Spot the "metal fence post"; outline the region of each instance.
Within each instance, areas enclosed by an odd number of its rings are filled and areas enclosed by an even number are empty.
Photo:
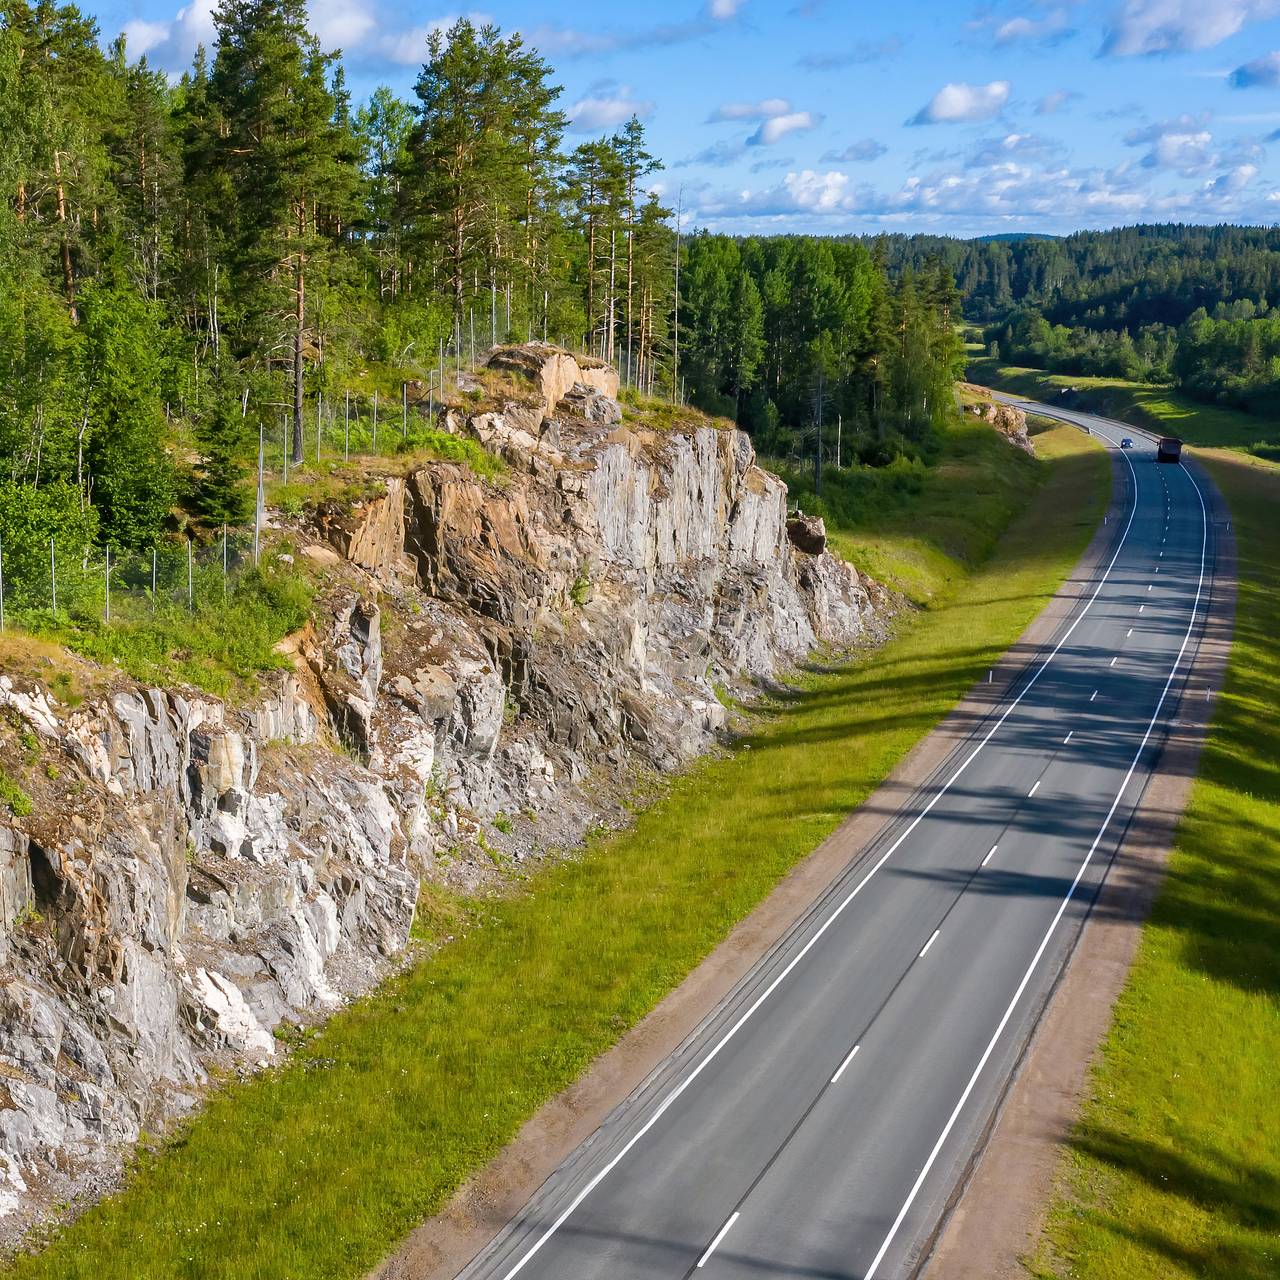
[[[316,461],[318,466],[321,460],[321,452],[322,444],[321,440],[322,430],[323,396],[323,391],[319,391],[317,395],[316,430]]]
[[[105,585],[104,608],[104,622],[110,624],[110,550],[108,544],[105,548],[105,567],[104,571]]]
[[[52,610],[54,618],[56,621],[57,609],[56,576],[56,558],[54,537],[50,536],[51,591]]]
[[[345,395],[344,438],[344,462],[349,460],[350,449],[349,448],[350,426],[350,392],[348,388]]]
[[[189,611],[194,612],[193,574],[192,539],[188,537],[188,597]]]
[[[375,388],[373,395],[372,412],[372,451],[376,456],[377,450],[378,405],[378,392]]]
[[[0,538],[0,634],[4,631],[5,624],[4,611],[4,586],[3,563],[3,542]]]
[[[402,381],[402,439],[407,440],[408,406],[407,381]]]
[[[157,549],[153,546],[151,574],[151,592],[154,606],[157,587]]]
[[[224,520],[222,543],[222,563],[224,577],[223,584],[223,595],[225,601],[227,594],[228,554],[228,544],[227,525]]]

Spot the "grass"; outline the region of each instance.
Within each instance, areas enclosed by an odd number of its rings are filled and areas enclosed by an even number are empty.
[[[1167,873],[1092,1079],[1091,1094],[1071,1143],[1034,1275],[1090,1280],[1271,1280],[1280,1274],[1280,716],[1280,467],[1225,451],[1199,454],[1229,504],[1239,548],[1237,620],[1227,679]]]
[[[225,601],[220,595],[221,583],[200,593],[204,601],[192,613],[183,606],[159,601],[152,610],[105,624],[92,611],[78,611],[72,616],[60,610],[56,619],[47,611],[24,612],[15,619],[23,629],[38,640],[56,642],[97,663],[114,665],[140,682],[160,685],[189,684],[225,698],[259,671],[289,665],[289,660],[274,651],[279,640],[305,623],[311,604],[311,583],[293,567],[246,571],[235,583]]]
[[[140,1155],[126,1190],[85,1213],[39,1254],[18,1257],[5,1272],[15,1280],[266,1280],[359,1277],[421,1219],[442,1207],[465,1176],[491,1158],[538,1106],[568,1084],[672,989],[791,868],[839,824],[1014,640],[1075,563],[1099,517],[1111,484],[1105,456],[1086,439],[1063,427],[1043,438],[1044,463],[1028,467],[1006,453],[1017,487],[1006,500],[1007,532],[956,540],[948,554],[969,561],[886,646],[834,674],[811,675],[760,719],[743,749],[699,763],[623,832],[593,839],[580,857],[539,870],[526,891],[461,907],[438,893],[429,899],[430,928],[454,933],[454,941],[332,1020],[279,1069],[223,1089],[155,1155]],[[924,485],[914,498],[920,522],[948,528],[954,495]]]
[[[1072,387],[1082,393],[1082,405],[1140,427],[1175,434],[1196,446],[1258,451],[1267,457],[1280,457],[1280,430],[1275,422],[1229,408],[1202,404],[1182,395],[1168,387],[1096,377],[1049,373],[1039,370],[1005,365],[986,356],[970,359],[968,375],[974,382],[1015,394],[1053,402],[1063,388]]]
[[[1021,504],[1038,471],[1037,461],[1015,448],[989,426],[969,420],[943,433],[935,465],[903,457],[886,467],[855,466],[824,471],[822,498],[814,496],[812,469],[765,462],[788,481],[792,501],[808,513],[824,516],[833,548],[863,571],[906,595],[915,604],[926,606],[944,597],[987,555]]]

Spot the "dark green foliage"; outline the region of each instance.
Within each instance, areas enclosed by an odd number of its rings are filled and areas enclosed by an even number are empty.
[[[195,435],[202,456],[196,466],[195,505],[200,514],[212,523],[238,524],[252,516],[255,497],[253,466],[256,457],[257,429],[248,419],[244,405],[233,384],[218,387],[195,426]]]

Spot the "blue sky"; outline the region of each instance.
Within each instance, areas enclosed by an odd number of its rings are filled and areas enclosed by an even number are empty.
[[[668,166],[657,180],[668,202],[682,200],[687,222],[730,232],[919,230],[958,235],[1020,230],[1056,232],[1145,221],[1277,222],[1280,210],[1280,0],[898,0],[674,0],[564,5],[538,0],[479,0],[468,16],[522,32],[556,67],[575,140],[613,128],[634,111],[646,121],[652,146]],[[360,97],[381,82],[409,96],[427,32],[460,12],[420,0],[311,0],[312,23],[327,48],[342,48],[354,93]],[[93,5],[105,40],[125,29],[131,50],[172,72],[182,70],[198,40],[210,41],[212,0],[137,0]]]

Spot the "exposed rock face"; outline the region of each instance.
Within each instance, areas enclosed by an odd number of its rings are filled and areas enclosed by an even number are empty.
[[[462,874],[468,838],[497,813],[538,815],[541,840],[572,841],[593,821],[595,802],[580,784],[622,789],[638,766],[670,768],[708,746],[726,719],[713,685],[771,678],[820,643],[849,644],[873,621],[872,597],[853,569],[827,554],[821,521],[788,524],[785,486],[757,467],[746,435],[704,424],[659,431],[620,426],[613,370],[584,368],[563,352],[537,347],[499,350],[490,361],[531,379],[532,402],[443,422],[507,459],[511,472],[497,485],[444,462],[386,479],[384,492],[352,509],[318,516],[302,558],[328,576],[313,624],[290,642],[298,670],[266,682],[258,702],[236,710],[206,695],[128,685],[72,710],[36,684],[0,675],[0,709],[37,738],[46,773],[25,779],[36,805],[28,818],[0,818],[0,1211],[27,1203],[52,1166],[83,1170],[195,1102],[212,1064],[271,1061],[280,1022],[317,1017],[373,983],[407,942],[420,876]]]
[[[958,384],[960,390],[984,397],[980,401],[969,406],[970,411],[982,420],[991,424],[1006,435],[1012,445],[1034,455],[1034,445],[1028,433],[1026,414],[1022,409],[992,399],[992,392],[987,388],[969,384]]]

